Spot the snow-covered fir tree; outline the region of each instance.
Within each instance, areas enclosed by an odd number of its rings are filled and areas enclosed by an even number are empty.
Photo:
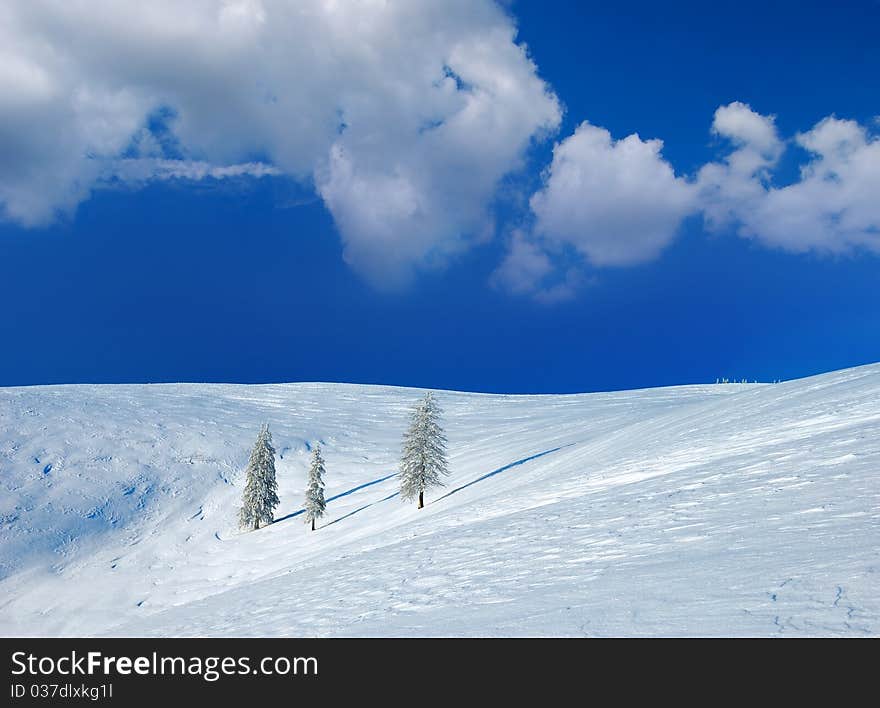
[[[311,530],[315,531],[315,521],[324,515],[326,507],[324,496],[324,487],[323,476],[325,472],[325,464],[321,452],[320,446],[316,444],[313,449],[304,506],[306,523],[311,523]]]
[[[441,475],[449,475],[446,456],[446,438],[440,423],[442,409],[429,391],[414,409],[410,426],[403,439],[402,457],[399,475],[401,497],[406,500],[418,499],[418,508],[424,508],[424,492],[429,488],[443,486]]]
[[[275,452],[267,423],[261,429],[250,457],[246,472],[247,476],[239,517],[240,528],[259,529],[260,524],[271,524],[274,519],[274,508],[278,505],[277,488],[274,457]]]

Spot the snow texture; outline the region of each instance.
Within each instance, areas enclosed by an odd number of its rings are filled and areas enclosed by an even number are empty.
[[[332,384],[50,386],[0,389],[0,635],[441,636],[773,635],[877,636],[880,623],[880,364],[774,385],[700,385],[598,394],[530,396],[437,392],[449,445],[447,486],[427,493],[425,509],[401,501],[396,471],[409,412],[424,390]],[[236,522],[254,431],[265,420],[274,432],[279,505],[274,525],[241,533]],[[318,440],[333,469],[327,480],[326,515],[317,531],[304,530],[301,516],[312,442]]]

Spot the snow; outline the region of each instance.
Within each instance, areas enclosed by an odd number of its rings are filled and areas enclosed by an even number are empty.
[[[878,635],[880,624],[880,364],[779,384],[698,385],[600,394],[525,396],[437,392],[450,444],[447,487],[429,492],[422,511],[398,497],[396,471],[402,433],[423,390],[338,384],[222,385],[207,384],[52,386],[0,389],[0,635],[335,636]],[[277,452],[278,506],[275,525],[242,533],[235,526],[248,456],[261,423],[269,422]],[[320,442],[326,462],[327,514],[311,533],[301,515],[311,447]]]

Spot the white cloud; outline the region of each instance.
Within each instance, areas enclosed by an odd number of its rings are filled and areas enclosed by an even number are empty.
[[[735,149],[721,162],[710,163],[701,169],[697,179],[707,223],[715,231],[732,225],[740,235],[793,252],[844,252],[861,246],[880,252],[880,141],[869,136],[868,130],[854,121],[827,117],[810,130],[795,137],[794,142],[809,153],[809,158],[801,167],[799,178],[791,184],[777,186],[773,184],[774,169],[786,146],[776,135],[773,118],[759,115],[743,104],[738,103],[718,109],[713,128],[720,136],[731,139]]]
[[[769,188],[754,210],[740,215],[742,234],[760,239],[767,244],[793,251],[845,252],[861,246],[880,252],[880,141],[868,138],[867,131],[856,122],[829,117],[820,122],[811,130],[796,137],[797,143],[812,154],[810,161],[802,167],[800,179],[795,183],[779,188]]]
[[[797,180],[788,185],[775,185],[780,159],[789,145],[778,134],[774,116],[761,115],[746,104],[737,101],[716,110],[711,131],[733,147],[722,159],[703,165],[692,179],[679,178],[661,155],[662,141],[642,141],[637,134],[615,142],[607,130],[583,122],[574,134],[557,145],[542,188],[532,196],[531,206],[535,216],[534,233],[513,239],[506,259],[492,281],[512,292],[537,296],[543,292],[540,285],[557,272],[547,250],[573,246],[591,266],[625,266],[657,258],[663,247],[673,240],[684,217],[701,212],[710,231],[732,229],[739,235],[794,252],[843,252],[861,247],[880,252],[880,140],[856,122],[828,116],[807,132],[796,135],[793,142],[808,153]]]
[[[753,111],[748,104],[736,101],[718,108],[715,113],[711,132],[728,139],[741,148],[747,148],[755,153],[760,159],[756,160],[756,164],[761,164],[765,159],[774,160],[782,151],[782,144],[777,134],[774,116],[763,116]]]
[[[492,279],[493,284],[515,294],[530,294],[536,291],[539,281],[555,270],[548,255],[534,243],[530,241],[520,229],[512,234],[507,253],[502,262],[493,274]]]
[[[7,217],[28,225],[46,224],[60,212],[71,212],[108,173],[178,177],[252,173],[266,160],[285,175],[314,184],[339,225],[347,260],[376,284],[402,283],[416,267],[441,263],[493,229],[487,209],[502,176],[518,168],[530,142],[558,126],[561,108],[516,38],[512,21],[492,0],[360,0],[346,3],[329,0],[190,0],[7,0],[0,9],[0,204]],[[167,106],[176,116],[169,126],[183,155],[169,155],[141,135],[137,158],[156,162],[120,163],[152,113]]]
[[[495,225],[490,208],[501,178],[521,167],[528,145],[558,128],[561,106],[520,44],[511,18],[492,0],[193,0],[7,0],[0,5],[0,215],[25,225],[42,225],[72,210],[104,182],[285,176],[313,186],[338,225],[346,260],[373,283],[386,288],[405,283],[419,268],[441,267],[454,255],[493,236]],[[788,142],[779,137],[774,119],[738,101],[717,109],[711,130],[732,148],[686,180],[661,155],[662,142],[633,135],[615,141],[607,130],[585,123],[556,146],[541,188],[530,199],[535,228],[510,239],[510,252],[492,279],[497,286],[547,300],[570,297],[579,279],[561,253],[571,248],[593,267],[626,266],[656,258],[689,214],[701,212],[710,230],[735,229],[739,235],[793,251],[880,250],[880,144],[870,128],[831,116]],[[793,144],[807,153],[800,175],[791,185],[774,183],[780,158]],[[151,119],[163,115],[159,129]]]
[[[491,284],[495,287],[515,295],[527,295],[540,302],[550,304],[572,299],[583,281],[583,276],[577,268],[571,267],[563,268],[556,264],[545,249],[531,236],[519,228],[511,234],[506,255],[499,266],[493,273],[490,279]]]
[[[735,102],[716,110],[712,126],[712,133],[734,145],[734,150],[721,161],[707,164],[700,169],[697,176],[701,205],[706,222],[710,229],[718,231],[736,222],[741,214],[751,209],[765,195],[765,185],[771,177],[771,170],[777,163],[784,149],[784,144],[777,134],[774,117],[761,115],[752,110],[746,103]]]
[[[550,243],[571,245],[595,266],[626,266],[653,259],[674,238],[682,220],[695,209],[695,189],[687,181],[675,175],[671,166],[661,156],[662,140],[643,140],[636,134],[614,142],[608,131],[585,122],[573,134],[555,147],[552,163],[546,172],[544,187],[531,198],[531,206],[536,218],[535,231]]]
[[[108,164],[108,168],[101,178],[108,181],[115,179],[130,183],[177,179],[197,181],[208,179],[221,180],[242,177],[258,178],[268,176],[278,176],[281,172],[274,166],[259,162],[254,162],[220,166],[201,161],[189,160],[178,160],[155,158],[136,158],[134,159],[122,159]]]

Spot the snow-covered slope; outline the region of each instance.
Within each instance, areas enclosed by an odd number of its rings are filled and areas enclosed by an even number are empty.
[[[331,384],[60,386],[0,389],[0,634],[9,635],[631,635],[877,635],[880,623],[880,364],[774,385],[709,385],[570,396],[505,396],[439,392],[449,438],[451,478],[420,512],[395,496],[400,437],[419,390]],[[248,453],[261,423],[269,422],[275,441],[281,506],[274,526],[242,534],[234,526]],[[318,440],[325,449],[328,515],[313,534],[299,517],[310,446]]]

